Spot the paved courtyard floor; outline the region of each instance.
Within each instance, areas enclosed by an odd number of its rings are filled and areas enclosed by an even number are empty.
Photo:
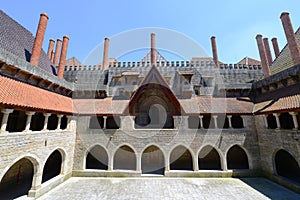
[[[123,200],[128,199],[133,200],[137,199],[141,200],[152,199],[150,200],[163,199],[190,199],[206,199],[243,200],[276,199],[280,200],[285,199],[298,200],[300,199],[300,195],[291,191],[264,178],[245,178],[241,179],[227,178],[161,178],[157,177],[127,178],[79,178],[73,177],[68,180],[48,193],[47,193],[37,200],[81,200],[85,199],[90,200]]]

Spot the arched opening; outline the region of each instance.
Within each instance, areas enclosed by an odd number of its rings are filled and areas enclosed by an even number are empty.
[[[106,150],[102,147],[98,145],[94,147],[88,152],[86,159],[86,169],[93,169],[108,170],[108,156]]]
[[[104,128],[104,118],[101,116],[93,116],[90,118],[90,122],[89,127],[91,129],[100,129]]]
[[[267,118],[268,128],[273,129],[279,128],[277,126],[277,124],[276,119],[274,115],[270,114],[267,116]]]
[[[107,116],[106,127],[108,129],[119,129],[120,127],[121,122],[120,121],[120,117],[118,116],[109,116],[108,118]]]
[[[288,152],[284,150],[280,150],[276,153],[275,158],[275,165],[277,174],[280,176],[287,178],[300,184],[300,169],[298,164],[295,158]]]
[[[227,154],[227,168],[230,169],[249,169],[249,167],[248,158],[246,153],[242,148],[237,145],[234,145],[234,146],[230,148]]]
[[[21,132],[25,130],[26,122],[27,117],[24,111],[15,110],[10,114],[9,115],[7,125],[6,131],[7,130],[9,132]]]
[[[202,118],[203,122],[203,128],[207,129],[211,128],[215,128],[214,123],[211,116],[209,115],[205,116],[203,116],[203,120]]]
[[[58,119],[57,115],[53,114],[51,114],[48,119],[48,123],[47,128],[49,130],[53,130],[57,129],[58,123]]]
[[[191,129],[197,129],[201,128],[200,121],[199,117],[197,116],[190,116],[188,119],[188,128]]]
[[[229,123],[228,118],[224,115],[218,115],[217,120],[217,124],[218,128],[227,128],[225,129],[229,128]]]
[[[281,113],[279,116],[280,124],[281,128],[286,129],[293,129],[294,127],[294,125],[292,116],[288,113]]]
[[[61,173],[62,161],[62,157],[61,153],[57,150],[55,150],[48,158],[45,164],[43,171],[42,179],[42,183],[43,183],[57,176]]]
[[[65,130],[67,128],[68,120],[67,116],[65,114],[61,119],[61,124],[60,128],[61,130]]]
[[[160,118],[161,118],[159,109],[158,105],[152,105],[149,110],[150,124],[154,126],[158,126],[160,123]]]
[[[193,170],[193,163],[192,156],[189,150],[183,146],[178,146],[171,152],[170,159],[170,170]]]
[[[44,117],[43,113],[35,113],[32,117],[30,126],[30,130],[35,131],[40,131],[42,130],[44,125],[44,121],[45,117]]]
[[[199,170],[221,170],[221,166],[220,157],[216,149],[210,146],[205,146],[200,152],[198,158]]]
[[[136,170],[136,156],[133,150],[128,146],[124,145],[125,146],[120,147],[116,152],[114,156],[113,164],[113,168],[115,169],[122,170]]]
[[[164,174],[164,166],[165,166],[163,153],[162,152],[158,147],[154,146],[151,146],[144,150],[144,151],[142,155],[141,166],[142,164],[142,173],[147,174]]]
[[[12,166],[11,166],[2,179],[0,183],[0,195],[1,199],[14,199],[21,196],[26,195],[27,195],[32,185],[32,183],[34,172],[34,167],[31,161],[26,158],[23,158],[18,161]]]
[[[231,121],[233,129],[234,128],[244,128],[243,120],[241,116],[232,116]]]

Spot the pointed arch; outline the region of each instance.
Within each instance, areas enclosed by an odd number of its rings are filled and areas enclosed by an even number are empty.
[[[170,170],[189,170],[193,171],[193,160],[192,151],[183,145],[178,145],[171,151],[169,159],[170,163]]]
[[[201,149],[198,155],[198,160],[199,170],[221,170],[221,161],[219,152],[212,146],[208,145]]]
[[[137,161],[136,154],[132,147],[129,147],[131,146],[124,144],[126,145],[123,145],[118,148],[117,149],[114,154],[113,161],[113,169],[116,170],[136,170],[136,165]]]
[[[233,145],[227,152],[227,157],[226,155],[227,163],[227,168],[230,169],[249,169],[249,162],[248,157],[246,152],[243,148],[238,145]]]
[[[45,163],[43,170],[42,179],[42,183],[43,183],[61,174],[63,170],[63,162],[65,158],[65,154],[63,150],[59,149],[56,149],[49,155]]]
[[[97,144],[93,146],[88,150],[87,151],[85,159],[85,169],[95,169],[104,170],[108,170],[108,154],[106,149],[102,146],[98,144]]]
[[[150,145],[142,151],[141,163],[142,169],[142,173],[149,174],[164,174],[165,164],[165,159],[164,155],[162,151],[158,146],[154,145]]]

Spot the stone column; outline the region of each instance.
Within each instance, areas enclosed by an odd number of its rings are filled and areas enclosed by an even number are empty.
[[[241,116],[243,125],[244,128],[248,127],[247,126],[247,122],[246,124],[247,120],[245,120],[245,116]]]
[[[280,124],[279,115],[276,113],[274,113],[273,116],[275,116],[277,125],[277,129],[280,129],[281,128]]]
[[[27,112],[26,113],[27,117],[25,130],[22,132],[26,132],[30,131],[30,127],[32,116],[33,114],[34,116],[35,112],[29,112],[31,111]]]
[[[170,171],[170,160],[169,156],[166,156],[165,159],[165,171],[168,172]]]
[[[297,119],[297,113],[295,112],[289,112],[289,113],[292,117],[293,118],[294,128],[295,130],[299,128],[299,125]]]
[[[49,113],[44,113],[44,118],[45,116],[44,123],[43,131],[46,131],[47,130],[48,120],[48,119],[51,114]]]
[[[136,162],[136,170],[137,172],[141,172],[142,171],[141,166],[141,158],[142,154],[136,154],[137,161]]]
[[[226,156],[221,156],[220,160],[221,158],[221,168],[223,171],[227,171],[228,170],[227,165],[227,163]]]
[[[6,129],[8,120],[9,114],[13,112],[13,109],[2,109],[1,111],[3,114],[1,125],[1,133],[3,133],[7,132]]]
[[[202,130],[203,128],[203,116],[199,116],[200,124]]]
[[[66,129],[69,130],[70,130],[71,126],[71,116],[66,116],[67,118],[67,125]]]
[[[216,129],[218,128],[217,119],[218,116],[216,115],[214,115],[212,116],[214,120],[214,124]]]
[[[268,127],[267,115],[263,115],[264,125],[265,123],[265,128],[269,128]]]
[[[113,171],[113,157],[112,156],[108,158],[108,171]]]
[[[193,170],[195,171],[199,171],[199,166],[198,159],[198,155],[196,155],[194,159],[193,166]]]
[[[106,129],[107,125],[106,127],[107,117],[108,116],[103,116],[104,121],[103,124],[103,129]]]
[[[232,128],[232,121],[231,120],[232,116],[231,115],[227,115],[228,120],[229,128]]]
[[[63,116],[64,115],[57,115],[58,119],[58,122],[56,130],[61,130],[60,125],[61,127],[61,120]]]

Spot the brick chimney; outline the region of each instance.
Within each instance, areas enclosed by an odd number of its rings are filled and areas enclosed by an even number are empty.
[[[56,48],[54,55],[54,61],[53,62],[54,66],[58,66],[59,57],[61,52],[61,48],[62,40],[61,39],[57,39]]]
[[[40,18],[36,35],[33,46],[32,53],[30,60],[30,63],[36,66],[38,66],[39,62],[40,55],[42,48],[42,46],[46,29],[47,24],[48,20],[49,19],[47,14],[46,13],[42,13],[41,15],[40,13]]]
[[[289,13],[285,12],[283,12],[280,17],[280,19],[281,19],[285,34],[287,39],[288,45],[291,55],[294,65],[299,64],[300,62],[300,52],[299,48],[295,34],[291,21],[289,15]]]
[[[109,50],[109,38],[105,38],[104,43],[104,47],[103,58],[102,69],[104,70],[108,70],[109,68],[109,56],[108,58]]]
[[[64,36],[63,39],[62,48],[61,52],[59,65],[57,75],[59,78],[63,78],[65,65],[66,61],[67,52],[68,46],[69,38],[68,36]]]
[[[279,46],[277,40],[277,38],[272,38],[272,41],[271,39],[273,47],[275,56],[277,58],[278,57],[280,53]]]
[[[264,47],[265,47],[266,54],[268,61],[269,65],[271,65],[273,61],[271,52],[269,44],[268,38],[263,38]]]
[[[262,37],[262,35],[258,34],[256,37],[256,39],[258,47],[260,58],[261,60],[263,73],[265,78],[271,75],[270,69],[266,53]]]
[[[51,61],[51,58],[54,46],[55,42],[52,38],[51,40],[50,38],[49,43],[47,54],[48,57]]]
[[[217,37],[213,36],[211,38],[212,51],[213,55],[213,59],[215,63],[216,67],[219,67],[218,55],[216,42],[216,38]]]
[[[50,59],[53,64],[54,62],[54,56],[55,54],[53,50],[52,49],[51,55],[51,59]]]
[[[156,40],[155,35],[156,37],[155,33],[151,33],[151,65],[156,64],[156,42],[155,38]]]

